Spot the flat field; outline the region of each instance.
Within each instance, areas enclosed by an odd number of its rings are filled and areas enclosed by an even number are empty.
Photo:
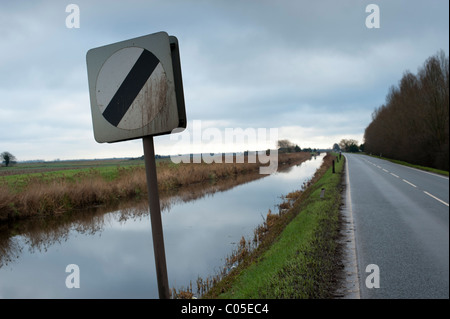
[[[74,181],[83,178],[84,174],[88,174],[94,172],[100,175],[107,180],[114,180],[118,175],[119,169],[126,169],[131,167],[144,166],[144,160],[111,159],[106,160],[83,160],[30,163],[22,163],[9,167],[0,167],[0,186],[7,185],[14,188],[18,191],[22,190],[32,179],[40,179],[49,181],[53,179],[64,178]]]

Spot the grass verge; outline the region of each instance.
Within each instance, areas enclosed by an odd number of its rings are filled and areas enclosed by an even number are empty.
[[[398,164],[414,168],[430,172],[442,175],[449,176],[449,171],[440,170],[435,168],[427,167],[409,163],[404,161],[397,160],[379,156],[367,154],[364,155],[366,155],[377,158],[385,160]]]
[[[317,172],[310,184],[298,197],[287,212],[279,216],[272,223],[260,244],[255,250],[247,255],[237,268],[232,271],[206,293],[203,298],[269,299],[280,298],[332,298],[337,285],[337,275],[342,267],[337,240],[339,233],[339,220],[341,200],[341,182],[344,160],[337,162],[335,156],[327,155],[322,166]],[[336,173],[332,173],[331,162],[335,160],[335,169]],[[322,189],[326,190],[321,198]]]

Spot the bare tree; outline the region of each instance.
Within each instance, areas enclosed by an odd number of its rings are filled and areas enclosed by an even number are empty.
[[[359,142],[353,139],[343,139],[339,142],[339,146],[341,150],[348,152],[359,150],[358,143]]]
[[[295,145],[293,143],[286,139],[282,140],[278,140],[278,147],[281,148],[288,148],[295,147]]]
[[[14,155],[10,153],[5,151],[6,152],[4,152],[0,154],[0,159],[1,157],[2,161],[5,165],[7,168],[10,165],[15,163],[16,161],[16,159]]]
[[[282,140],[278,140],[278,147],[280,152],[287,152],[289,153],[294,152],[301,149],[299,147],[288,140],[286,139]]]

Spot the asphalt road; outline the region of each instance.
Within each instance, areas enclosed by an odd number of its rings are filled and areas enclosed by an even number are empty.
[[[354,154],[345,154],[347,161],[347,192],[346,205],[352,211],[360,293],[360,298],[449,298],[449,177],[429,173],[364,155]]]

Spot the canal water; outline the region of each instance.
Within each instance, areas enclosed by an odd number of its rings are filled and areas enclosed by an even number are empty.
[[[150,217],[143,205],[99,214],[89,218],[89,222],[71,222],[59,227],[53,227],[46,221],[42,222],[39,230],[21,231],[20,235],[0,239],[0,254],[0,298],[158,298],[158,292],[153,250]],[[302,184],[310,178],[321,164],[324,154],[296,166],[224,191],[208,192],[204,196],[188,201],[184,197],[176,196],[164,201],[162,215],[168,275],[170,288],[179,289],[193,283],[195,293],[197,279],[214,275],[220,272],[225,263],[225,258],[236,249],[241,238],[253,238],[253,230],[264,221],[269,209],[276,214],[283,195],[301,188]],[[77,269],[67,268],[68,265],[76,265]]]

